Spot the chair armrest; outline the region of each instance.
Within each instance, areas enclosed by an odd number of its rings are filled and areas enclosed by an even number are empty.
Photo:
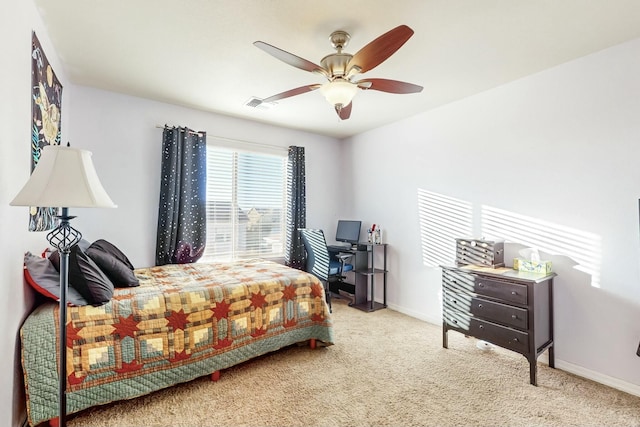
[[[353,257],[353,254],[347,253],[339,253],[335,256],[342,262],[344,262]]]

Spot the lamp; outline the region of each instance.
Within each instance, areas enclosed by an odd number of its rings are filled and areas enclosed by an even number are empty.
[[[61,207],[61,215],[57,216],[60,221],[58,226],[46,235],[49,243],[60,252],[60,269],[59,332],[60,337],[59,348],[59,427],[66,427],[66,334],[67,302],[69,255],[72,247],[82,239],[81,233],[70,226],[69,221],[75,217],[68,215],[68,207],[116,207],[100,183],[91,159],[91,152],[58,145],[44,146],[41,158],[26,184],[11,202],[11,206],[34,206]]]
[[[333,106],[339,109],[346,106],[351,102],[357,91],[358,87],[357,85],[342,78],[337,78],[324,84],[320,87],[320,91],[329,103]]]

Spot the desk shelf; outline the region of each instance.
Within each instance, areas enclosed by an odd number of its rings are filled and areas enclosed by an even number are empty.
[[[366,312],[370,312],[385,308],[387,307],[387,244],[377,244],[367,243],[359,245],[367,249],[356,251],[356,260],[354,272],[355,276],[355,291],[354,300],[351,306]],[[382,276],[383,284],[383,303],[374,302],[376,277]],[[375,268],[375,255],[381,248],[383,251],[383,268]]]
[[[364,275],[371,275],[378,274],[387,273],[387,270],[376,268],[367,268],[369,269],[355,271],[357,272],[356,273]]]
[[[351,305],[351,307],[358,309],[362,311],[369,312],[376,311],[380,309],[387,308],[387,305],[374,301],[367,301],[367,302],[356,304]]]

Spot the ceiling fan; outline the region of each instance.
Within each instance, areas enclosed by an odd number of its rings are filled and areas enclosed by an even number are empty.
[[[350,35],[345,31],[339,30],[332,33],[329,37],[333,47],[338,51],[324,57],[319,65],[261,41],[255,41],[254,45],[280,60],[297,68],[324,76],[329,81],[323,84],[313,84],[292,89],[272,96],[262,100],[262,103],[267,103],[319,89],[326,99],[335,109],[340,119],[345,120],[351,116],[352,100],[358,89],[367,90],[375,90],[397,94],[416,93],[422,91],[423,87],[413,84],[395,80],[372,78],[366,78],[359,80],[355,80],[358,74],[367,72],[382,63],[400,48],[414,33],[412,29],[405,25],[401,25],[376,38],[353,55],[343,52],[349,41]]]

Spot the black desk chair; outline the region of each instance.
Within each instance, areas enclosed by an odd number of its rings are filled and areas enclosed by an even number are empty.
[[[331,302],[332,284],[337,294],[344,278],[343,274],[349,271],[353,270],[353,265],[346,262],[351,258],[352,254],[346,253],[330,254],[328,249],[323,231],[318,229],[299,229],[307,254],[307,262],[306,271],[312,274],[322,281],[325,288],[326,299],[329,306],[330,312],[332,312]]]

